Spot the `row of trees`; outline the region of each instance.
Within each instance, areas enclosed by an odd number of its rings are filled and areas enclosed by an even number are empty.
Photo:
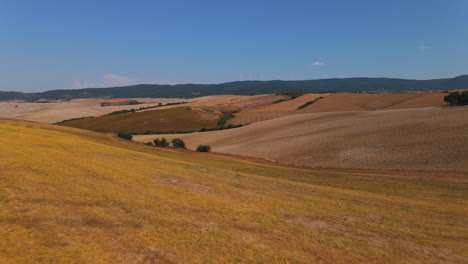
[[[164,147],[170,147],[170,143],[172,143],[172,147],[175,148],[186,149],[186,147],[185,143],[182,139],[176,138],[174,139],[170,142],[165,138],[164,137],[161,139],[158,138],[153,140],[153,142],[147,142],[146,144],[151,146]],[[130,141],[133,139],[133,135],[131,133],[123,131],[121,131],[117,133],[118,138],[119,137]],[[206,145],[200,145],[196,148],[198,152],[210,152],[211,150],[210,146]]]
[[[162,139],[157,138],[152,141],[154,142],[147,142],[147,145],[155,146],[160,147],[170,147],[170,143],[167,140],[167,139],[163,137]],[[177,148],[186,149],[186,147],[185,143],[182,139],[176,138],[171,141],[172,145],[173,148]],[[210,152],[211,150],[210,146],[206,145],[200,145],[196,148],[198,152]]]
[[[164,138],[160,139],[158,138],[153,140],[153,142],[147,142],[147,145],[150,145],[160,147],[170,147],[170,144],[168,140],[167,142],[167,139],[163,137]],[[177,139],[173,139],[171,143],[172,143],[172,147],[186,149],[185,143],[183,140],[176,138]]]

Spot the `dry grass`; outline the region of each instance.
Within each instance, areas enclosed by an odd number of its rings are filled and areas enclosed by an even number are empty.
[[[0,263],[397,263],[464,263],[468,262],[467,239],[468,235],[467,204],[466,174],[431,172],[410,173],[400,172],[342,172],[306,170],[258,164],[211,155],[173,153],[109,138],[105,135],[61,127],[5,120],[0,122],[0,248]]]
[[[181,107],[167,109],[146,111],[141,112],[112,115],[74,120],[60,123],[60,125],[84,129],[100,132],[109,132],[126,131],[130,132],[143,133],[147,131],[167,132],[174,131],[181,131],[198,130],[204,127],[207,128],[215,127],[219,118],[219,114],[215,112],[203,110],[185,106]]]
[[[436,170],[451,170],[468,171],[468,143],[466,135],[468,134],[468,107],[443,107],[439,108],[428,108],[397,110],[359,111],[301,114],[278,118],[253,124],[245,127],[229,130],[181,135],[176,136],[182,138],[191,150],[202,144],[210,145],[213,151],[225,153],[264,158],[281,162],[312,167],[353,168],[362,168]],[[145,142],[150,140],[152,136],[138,136],[134,139]],[[175,136],[167,135],[169,139]]]

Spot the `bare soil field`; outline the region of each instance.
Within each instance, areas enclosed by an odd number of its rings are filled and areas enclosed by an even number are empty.
[[[229,130],[178,135],[163,135],[169,139],[177,137],[185,141],[190,150],[201,144],[211,145],[213,151],[238,155],[257,157],[280,162],[313,167],[394,169],[468,171],[468,107],[433,107],[428,108],[369,111],[352,111],[321,113],[313,113],[292,115],[256,123],[245,127]],[[158,135],[135,136],[136,141],[146,142],[162,136]]]
[[[441,106],[446,105],[442,98],[447,94],[438,91],[432,92],[419,92],[388,94],[360,94],[356,93],[316,94],[306,94],[295,99],[252,109],[248,109],[237,114],[234,119],[230,120],[230,123],[235,124],[253,123],[292,114],[303,113],[313,113],[343,111],[365,111],[389,109],[403,109],[429,107]],[[320,97],[324,98],[302,109],[298,110],[301,105]]]
[[[298,112],[302,113],[321,112],[346,111],[363,111],[389,109],[403,109],[441,106],[447,104],[442,100],[446,93],[439,92],[419,92],[387,94],[367,94],[345,93],[341,93],[331,94],[323,99],[318,101],[310,106],[300,110]]]

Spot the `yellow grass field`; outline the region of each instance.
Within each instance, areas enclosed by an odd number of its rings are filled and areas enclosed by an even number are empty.
[[[156,148],[123,141],[108,135],[64,127],[0,119],[0,263],[335,263],[468,263],[468,194],[466,173],[362,170],[314,170],[255,163],[230,157],[187,152],[162,151]]]

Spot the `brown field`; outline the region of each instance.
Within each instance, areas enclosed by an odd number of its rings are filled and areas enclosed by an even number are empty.
[[[254,163],[236,158],[182,151],[169,151],[120,140],[110,135],[53,125],[11,120],[0,120],[0,258],[0,263],[200,263],[312,263],[335,264],[372,263],[468,263],[467,172],[354,170],[313,170]],[[462,107],[446,110],[456,117],[466,113]],[[432,132],[445,143],[445,130],[437,129]],[[320,116],[325,121],[335,114],[310,114],[302,116]],[[271,119],[245,128],[258,130]],[[365,113],[351,114],[350,118],[356,121]],[[414,125],[426,127],[429,121],[424,119]],[[254,143],[261,143],[256,135],[250,134]],[[302,124],[301,116],[290,116],[298,122]],[[466,124],[454,128],[465,131]],[[266,140],[271,140],[271,135],[267,133]]]
[[[366,94],[344,93],[340,93],[332,94],[306,108],[299,110],[299,113],[323,112],[342,111],[365,111],[374,110],[418,108],[427,107],[442,106],[446,104],[443,100],[443,97],[448,94],[440,92],[412,92],[410,93],[380,94]]]
[[[224,103],[220,103],[213,105],[213,103],[210,107],[219,111],[224,112],[244,111],[254,109],[275,105],[274,102],[283,99],[287,99],[290,97],[283,95],[268,94],[264,95],[260,95],[250,96],[243,98],[241,98]]]
[[[76,99],[69,102],[65,101],[46,103],[30,103],[10,101],[0,101],[0,117],[12,118],[47,123],[53,123],[74,118],[77,118],[89,116],[100,116],[112,112],[127,109],[151,106],[157,105],[160,102],[164,104],[175,102],[188,101],[183,99],[149,98],[135,98],[133,99],[144,103],[145,104],[133,105],[122,105],[101,107],[101,102],[121,102],[130,99]]]
[[[180,107],[160,110],[151,110],[139,112],[105,116],[86,118],[59,123],[60,125],[100,132],[114,132],[123,131],[139,133],[143,133],[149,131],[163,132],[178,131],[200,130],[202,128],[208,128],[215,127],[220,115],[217,112],[191,107],[184,106]]]
[[[292,114],[303,113],[314,113],[344,111],[365,111],[389,109],[405,109],[441,106],[446,105],[442,98],[447,94],[437,91],[432,92],[419,92],[388,94],[367,94],[347,93],[325,94],[306,94],[296,99],[247,110],[238,113],[234,119],[230,120],[230,123],[235,124],[253,123]],[[298,107],[319,97],[324,97],[324,98],[305,108],[297,110]]]
[[[438,107],[436,108],[427,108],[392,110],[332,112],[328,113],[315,113],[292,115],[261,122],[237,129],[179,135],[165,135],[168,139],[176,137],[183,139],[191,150],[200,144],[209,144],[213,151],[238,155],[258,157],[285,163],[315,167],[352,168],[409,169],[463,171],[468,171],[468,107]],[[146,142],[161,136],[157,135],[135,136],[135,140]]]

